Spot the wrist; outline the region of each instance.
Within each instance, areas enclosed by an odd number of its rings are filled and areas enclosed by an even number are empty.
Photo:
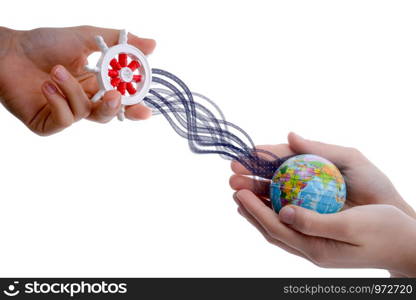
[[[400,245],[401,250],[396,254],[401,257],[400,261],[400,265],[392,273],[397,273],[401,275],[400,277],[416,277],[416,221],[412,220],[408,230],[404,230],[400,233],[403,237],[402,239],[408,241]]]

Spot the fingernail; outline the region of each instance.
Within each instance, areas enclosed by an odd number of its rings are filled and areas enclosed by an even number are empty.
[[[115,98],[113,99],[112,99],[106,102],[106,104],[110,109],[114,109],[118,107],[120,102],[119,99]]]
[[[55,94],[57,93],[57,89],[56,86],[51,83],[47,82],[44,86],[45,89],[47,93],[51,94]]]
[[[281,221],[289,225],[294,223],[295,214],[295,210],[291,207],[284,207],[280,210],[279,215],[279,217]]]
[[[296,137],[301,140],[307,140],[305,138],[298,134],[294,132],[291,133]]]
[[[295,137],[302,138],[300,135],[294,132],[291,132],[293,136],[294,135]]]
[[[69,77],[68,73],[64,67],[60,66],[59,66],[57,67],[56,68],[54,74],[56,78],[57,79],[62,82],[67,80]]]
[[[238,205],[241,205],[241,203],[238,198],[237,196],[237,192],[236,191],[233,195],[233,198]]]

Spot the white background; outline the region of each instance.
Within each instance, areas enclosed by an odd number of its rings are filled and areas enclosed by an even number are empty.
[[[201,1],[15,1],[1,3],[1,25],[18,29],[52,26],[92,25],[128,29],[138,35],[156,39],[159,45],[150,58],[151,66],[166,69],[181,77],[191,88],[214,99],[232,121],[248,131],[258,144],[285,142],[287,133],[293,131],[310,138],[359,148],[390,177],[405,199],[415,206],[414,173],[416,70],[416,5],[414,1]],[[186,141],[177,136],[161,116],[145,122],[114,122],[104,125],[83,121],[57,135],[45,138],[34,135],[5,110],[0,109],[0,276],[7,276],[377,276],[388,276],[383,270],[323,269],[268,244],[237,212],[228,183],[230,174],[229,163],[216,156],[199,156],[189,152]]]

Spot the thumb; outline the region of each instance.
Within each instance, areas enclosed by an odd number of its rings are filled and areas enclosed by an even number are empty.
[[[291,132],[288,136],[288,140],[290,148],[295,152],[303,154],[314,154],[325,158],[331,161],[339,167],[344,168],[348,166],[359,158],[361,159],[365,157],[357,150],[353,148],[350,148],[313,141],[305,139],[295,133]]]
[[[92,52],[99,51],[99,47],[97,45],[94,38],[98,35],[102,36],[108,46],[113,46],[118,44],[120,30],[103,28],[96,27],[90,26],[81,26],[77,28],[81,36],[85,42],[88,49]],[[144,38],[140,38],[137,36],[130,33],[128,35],[128,43],[138,48],[146,55],[152,53],[156,45],[155,40],[151,39]]]
[[[348,233],[351,226],[347,216],[343,212],[331,214],[320,214],[314,211],[293,205],[287,205],[282,208],[279,213],[279,217],[280,221],[288,225],[292,228],[306,235],[326,238],[348,242],[349,238]]]

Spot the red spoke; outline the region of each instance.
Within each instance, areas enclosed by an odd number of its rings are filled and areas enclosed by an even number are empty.
[[[120,78],[115,78],[111,79],[111,85],[115,87],[116,87],[120,84],[121,80]]]
[[[126,84],[128,83],[124,82],[120,82],[118,85],[117,90],[123,95],[125,95],[126,89]]]
[[[142,79],[142,75],[134,75],[133,77],[133,81],[136,82],[140,82]]]
[[[128,66],[132,71],[134,71],[140,67],[140,63],[136,60],[133,60],[133,62],[132,60]]]
[[[115,78],[119,76],[119,75],[118,71],[114,70],[109,70],[108,72],[108,76],[112,77],[110,78]]]
[[[114,57],[110,62],[110,66],[115,70],[117,71],[121,69],[121,67],[117,60]]]
[[[126,67],[127,65],[127,54],[123,53],[120,53],[118,57],[119,57],[119,63],[121,67]]]
[[[136,93],[136,90],[131,82],[130,82],[128,83],[127,84],[127,91],[128,91],[130,95],[132,95]]]

